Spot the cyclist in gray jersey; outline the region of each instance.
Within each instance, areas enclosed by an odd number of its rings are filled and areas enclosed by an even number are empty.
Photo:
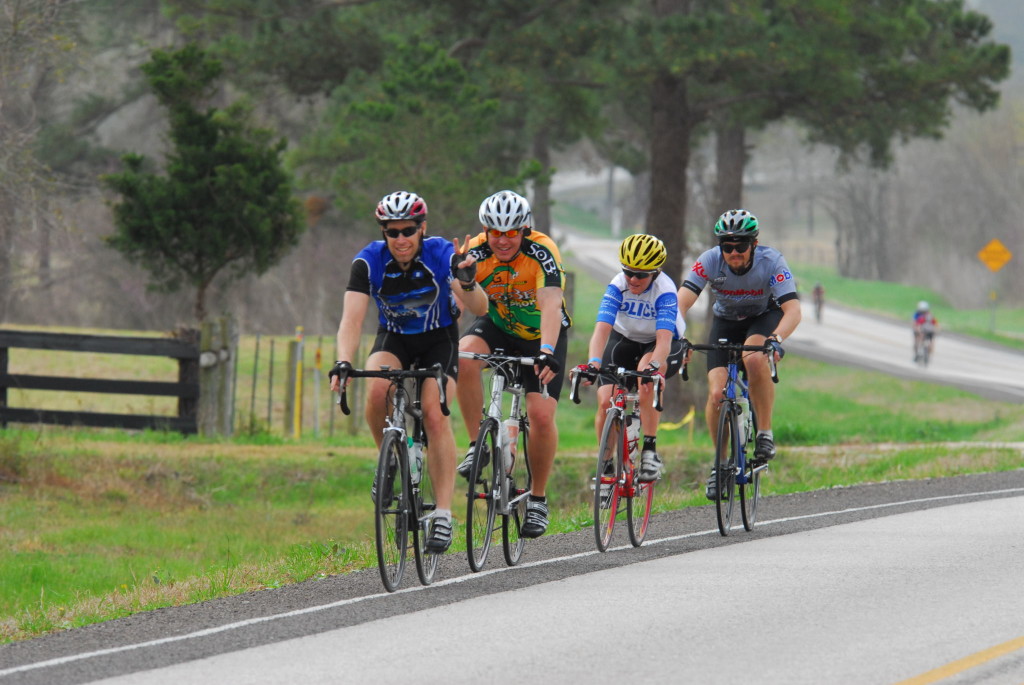
[[[781,253],[776,249],[758,244],[758,219],[747,210],[738,209],[725,212],[714,225],[713,234],[719,244],[700,255],[678,290],[679,310],[684,317],[707,285],[716,296],[709,342],[723,340],[755,346],[771,341],[776,362],[784,356],[781,342],[790,336],[801,320],[801,311],[794,277]],[[772,415],[775,393],[766,357],[755,352],[744,359],[750,387],[750,399],[757,417],[758,431],[755,442],[755,460],[767,461],[775,457]],[[706,409],[706,418],[710,435],[715,435],[719,417],[719,405],[727,379],[726,354],[712,351],[708,355],[709,394]],[[707,488],[708,499],[716,499],[714,473]]]

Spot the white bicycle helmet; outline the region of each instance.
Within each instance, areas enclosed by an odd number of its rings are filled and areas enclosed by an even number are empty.
[[[378,223],[383,224],[388,221],[403,220],[411,220],[421,223],[427,218],[427,206],[424,200],[417,194],[405,191],[397,191],[383,197],[377,205],[375,215]]]
[[[479,219],[481,224],[487,228],[494,229],[504,232],[515,229],[524,229],[525,236],[532,225],[532,213],[529,202],[525,198],[511,190],[502,190],[485,199],[482,203],[479,210]]]

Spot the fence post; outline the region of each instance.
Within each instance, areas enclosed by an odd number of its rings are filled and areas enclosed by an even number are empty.
[[[301,438],[302,420],[302,385],[304,348],[303,341],[303,327],[299,325],[296,329],[296,339],[289,342],[289,371],[286,398],[285,432],[296,438]]]
[[[218,429],[219,377],[221,366],[218,362],[218,349],[220,340],[219,323],[207,321],[201,324],[199,343],[200,347],[199,370],[200,392],[198,410],[198,430],[200,435],[205,436],[217,435]]]
[[[220,334],[219,338],[218,361],[219,371],[218,376],[220,383],[218,389],[219,399],[218,404],[219,434],[228,437],[233,435],[236,364],[239,337],[236,323],[231,316],[222,316],[219,320]]]
[[[200,384],[200,372],[199,359],[179,359],[178,383]],[[187,398],[181,397],[178,401],[178,417],[192,419],[195,423],[198,432],[198,417],[199,397]],[[178,339],[189,342],[198,346],[201,333],[195,329],[180,329],[174,334]]]

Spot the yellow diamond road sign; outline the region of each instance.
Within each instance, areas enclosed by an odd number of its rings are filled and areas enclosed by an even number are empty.
[[[1012,253],[1002,242],[997,239],[993,239],[977,253],[978,258],[992,271],[996,272],[1002,268],[1012,257]]]

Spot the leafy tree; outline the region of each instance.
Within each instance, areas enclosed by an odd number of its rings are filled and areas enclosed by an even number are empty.
[[[271,131],[252,127],[246,106],[235,103],[222,110],[204,106],[221,72],[221,65],[193,44],[176,52],[155,51],[142,69],[159,102],[170,112],[169,140],[174,144],[165,161],[166,177],[146,172],[147,160],[138,153],[122,156],[126,171],[105,176],[104,184],[121,195],[121,201],[113,205],[116,231],[107,238],[108,244],[150,271],[152,289],[175,293],[184,282],[196,289],[194,312],[200,322],[206,317],[206,295],[218,275],[231,280],[249,273],[261,274],[279,261],[296,243],[304,227],[297,200],[293,197],[290,177],[280,166],[285,141],[273,142]]]

